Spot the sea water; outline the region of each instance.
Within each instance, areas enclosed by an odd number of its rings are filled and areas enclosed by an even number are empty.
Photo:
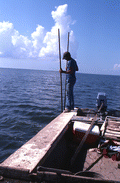
[[[60,76],[59,72],[55,71],[28,70],[16,69],[2,69],[1,67],[0,72],[0,162],[4,161],[6,158],[31,138],[46,125],[61,113],[61,97]],[[76,74],[77,80],[74,89],[75,107],[86,108],[96,108],[96,100],[98,92],[105,92],[107,96],[108,109],[113,109],[120,110],[120,76],[102,75],[84,74],[78,73]],[[63,95],[63,102],[64,104],[65,86],[65,76],[63,73],[62,77]]]

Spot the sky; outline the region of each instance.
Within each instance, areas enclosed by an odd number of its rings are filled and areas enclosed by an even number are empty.
[[[73,58],[77,61],[80,73],[120,75],[120,0],[51,0],[1,0],[0,3],[0,68],[17,68],[26,69],[49,70],[58,71],[60,66],[59,59],[58,28],[60,31],[60,40],[61,58],[63,54],[67,49],[68,37],[69,32],[69,50]],[[66,63],[65,60],[61,60],[63,71]]]

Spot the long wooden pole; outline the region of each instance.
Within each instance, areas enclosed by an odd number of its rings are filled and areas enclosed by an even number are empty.
[[[67,51],[69,51],[69,35],[70,33],[68,31],[68,40],[67,47]]]
[[[65,110],[66,98],[66,81],[67,77],[66,75],[65,84],[65,90],[64,103],[64,108]],[[69,31],[68,33],[68,38],[67,47],[67,51],[69,51]],[[67,66],[67,60],[66,62],[66,68]]]
[[[60,42],[60,30],[58,28],[58,35],[59,49],[59,58],[60,68],[61,70],[61,55]],[[63,104],[62,91],[62,73],[60,73],[60,79],[61,93],[61,112],[63,112]]]
[[[82,140],[76,150],[72,158],[71,159],[71,165],[73,165],[75,161],[78,154],[82,148],[86,140],[86,139],[88,136],[90,132],[93,127],[94,123],[95,125],[96,119],[96,117],[92,122],[88,130],[85,134]]]
[[[93,127],[95,123],[97,118],[97,114],[96,114],[91,124],[90,123],[90,127],[89,128],[87,132],[86,130],[86,132],[80,143],[75,152],[72,158],[71,159],[71,165],[73,165],[76,159],[78,154],[82,148],[87,138]],[[100,112],[103,105],[103,103],[102,103],[98,111],[99,112]]]

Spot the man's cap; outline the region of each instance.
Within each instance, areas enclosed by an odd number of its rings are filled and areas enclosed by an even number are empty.
[[[69,59],[67,60],[71,59],[71,54],[69,52],[65,52],[63,55],[63,59],[67,59],[65,60]]]

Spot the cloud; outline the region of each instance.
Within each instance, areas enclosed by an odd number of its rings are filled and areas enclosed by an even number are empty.
[[[33,51],[32,54],[31,52],[32,56],[37,56],[35,57],[39,56],[39,52],[42,48],[44,45],[43,41],[46,33],[45,28],[40,25],[38,25],[36,29],[36,31],[31,34],[33,47]]]
[[[115,70],[120,69],[120,64],[114,64],[113,70],[114,69]]]
[[[61,51],[62,53],[67,50],[67,35],[69,31],[70,33],[70,44],[72,48],[71,52],[72,56],[76,57],[76,53],[78,46],[78,44],[75,39],[74,34],[70,27],[74,22],[68,14],[67,16],[67,11],[68,5],[66,4],[58,7],[56,7],[56,11],[52,11],[51,14],[53,19],[55,23],[56,24],[52,27],[50,32],[47,32],[44,38],[43,42],[45,45],[40,51],[39,56],[42,57],[49,55],[50,56],[59,54],[58,53],[58,28],[60,29],[61,41]]]
[[[12,44],[12,41],[11,36],[14,35],[14,28],[12,23],[6,22],[0,22],[0,56],[2,56],[6,57],[11,55],[12,57],[12,51],[14,47]]]
[[[43,59],[48,57],[49,58],[53,59],[57,58],[58,60],[58,28],[60,29],[61,37],[61,52],[63,53],[67,48],[67,33],[70,32],[70,47],[73,47],[70,51],[72,55],[72,56],[76,57],[76,53],[78,46],[78,45],[75,39],[74,33],[71,29],[70,26],[76,22],[71,20],[71,16],[67,14],[67,10],[68,6],[69,5],[65,4],[54,8],[56,10],[51,12],[51,15],[54,21],[54,25],[49,32],[45,30],[45,28],[41,25],[37,25],[37,26],[36,30],[32,33],[31,34],[31,38],[29,38],[23,35],[20,35],[19,31],[15,29],[13,24],[12,23],[3,21],[4,22],[0,22],[0,57],[24,58],[39,58]]]
[[[0,22],[0,57],[14,57],[12,58],[16,57],[19,58],[24,57],[28,57],[29,55],[30,50],[32,45],[31,42],[32,41],[27,38],[27,37],[20,35],[18,31],[14,29],[14,27],[12,23],[3,21],[4,22]]]

